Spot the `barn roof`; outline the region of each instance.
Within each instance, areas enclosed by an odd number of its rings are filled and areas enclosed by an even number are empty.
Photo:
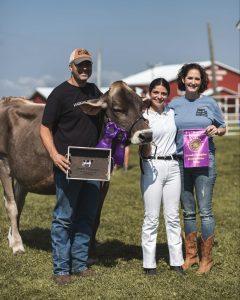
[[[32,99],[36,94],[38,94],[44,98],[47,99],[51,92],[53,91],[54,87],[37,87],[33,94],[28,98]],[[100,88],[101,92],[104,93],[110,88],[107,87],[104,87]]]
[[[36,88],[36,89],[35,93],[39,93],[40,95],[46,99],[47,99],[47,98],[50,94],[54,88],[52,87],[40,87]]]
[[[139,73],[134,74],[122,79],[124,81],[129,85],[147,85],[155,78],[162,77],[166,79],[166,80],[170,82],[176,80],[178,72],[184,63],[180,64],[165,65],[155,66]],[[229,70],[236,73],[240,74],[240,71],[234,68],[217,61],[215,61],[215,64],[221,67]],[[202,67],[206,68],[211,66],[211,61],[202,61],[198,62]]]

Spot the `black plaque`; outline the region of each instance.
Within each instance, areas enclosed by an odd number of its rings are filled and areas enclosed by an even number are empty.
[[[111,160],[111,149],[107,149],[86,147],[82,147],[68,146],[68,158],[71,162],[70,169],[68,170],[66,178],[68,179],[81,180],[89,180],[108,181],[110,180]]]

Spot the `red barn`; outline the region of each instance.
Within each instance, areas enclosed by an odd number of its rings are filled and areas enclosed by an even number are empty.
[[[46,100],[52,91],[53,89],[53,87],[38,87],[37,89],[36,87],[36,91],[28,98],[30,99],[34,102],[37,103],[41,103],[46,104]]]

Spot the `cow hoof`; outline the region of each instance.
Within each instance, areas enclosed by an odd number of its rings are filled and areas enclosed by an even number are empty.
[[[12,248],[13,254],[16,255],[20,254],[25,253],[25,251],[24,247],[22,243],[22,240],[20,236],[18,238],[14,238],[12,234],[11,228],[10,227],[8,234],[8,239],[9,247]]]
[[[17,248],[11,250],[13,250],[13,255],[21,255],[25,253],[25,249],[22,247],[18,247],[20,248],[15,249]]]

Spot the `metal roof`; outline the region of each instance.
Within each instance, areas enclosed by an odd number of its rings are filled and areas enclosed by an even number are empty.
[[[36,88],[35,94],[36,92],[38,93],[46,99],[47,99],[51,92],[53,91],[54,87],[40,87]]]
[[[129,85],[134,85],[132,86],[139,85],[149,85],[149,84],[152,80],[156,78],[161,77],[165,78],[166,80],[170,82],[174,80],[176,80],[178,72],[183,65],[184,63],[180,64],[164,65],[158,66],[154,66],[154,67],[133,75],[127,77],[122,79],[125,82]],[[240,73],[239,70],[233,68],[220,62],[216,61],[215,60],[215,64],[222,67],[226,69],[228,69],[236,73]],[[206,68],[210,66],[211,66],[211,61],[201,61],[196,63],[200,64],[202,67]]]

